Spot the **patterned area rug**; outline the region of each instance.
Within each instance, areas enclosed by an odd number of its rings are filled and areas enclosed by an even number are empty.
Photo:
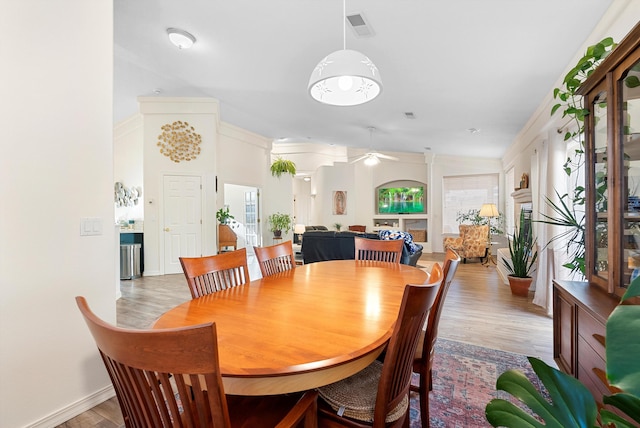
[[[433,369],[433,390],[430,394],[430,427],[460,428],[491,427],[484,415],[485,406],[492,398],[503,398],[518,402],[503,391],[496,391],[495,385],[498,376],[509,369],[521,370],[539,389],[541,384],[535,375],[526,356],[438,338]],[[411,428],[421,427],[418,397],[417,393],[411,393]]]

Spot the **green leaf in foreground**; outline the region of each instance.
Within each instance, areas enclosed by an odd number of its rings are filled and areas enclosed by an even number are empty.
[[[575,378],[549,366],[537,358],[528,357],[534,371],[547,390],[550,398],[550,402],[538,391],[525,375],[518,371],[510,370],[499,376],[496,385],[497,389],[503,390],[512,395],[531,409],[534,414],[538,415],[544,424],[538,422],[523,410],[503,400],[497,399],[492,400],[486,407],[485,411],[487,420],[495,427],[500,426],[517,428],[522,427],[573,428],[593,427],[596,421],[597,411],[596,403],[588,389]]]

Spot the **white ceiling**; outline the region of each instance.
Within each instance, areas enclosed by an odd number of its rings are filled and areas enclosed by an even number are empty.
[[[307,95],[307,82],[316,64],[331,52],[342,49],[343,35],[342,1],[338,0],[114,0],[114,116],[116,123],[138,112],[137,96],[154,96],[154,90],[160,90],[160,96],[207,96],[220,100],[221,120],[267,137],[292,142],[312,142],[404,152],[424,152],[427,146],[432,153],[488,157],[500,157],[573,60],[612,0],[347,0],[346,11],[363,13],[376,34],[371,38],[360,38],[347,26],[346,48],[363,52],[379,67],[384,87],[382,94],[371,102],[355,107],[324,106]],[[165,32],[170,26],[186,30],[198,39],[190,50],[179,50],[170,43]],[[404,112],[414,112],[415,120],[406,119]],[[371,142],[368,127],[377,128]],[[470,127],[481,131],[469,133]]]

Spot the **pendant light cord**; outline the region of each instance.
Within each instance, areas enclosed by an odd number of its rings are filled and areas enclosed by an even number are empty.
[[[346,50],[346,0],[343,0],[343,14],[342,18],[343,24],[343,50]]]

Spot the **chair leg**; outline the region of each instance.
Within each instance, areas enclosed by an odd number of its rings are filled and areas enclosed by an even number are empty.
[[[429,378],[429,391],[433,390],[432,375],[432,370],[430,369],[428,370]]]
[[[431,378],[428,374],[428,370],[424,370],[420,373],[419,382],[419,392],[420,412],[422,427],[430,427],[429,416],[429,392],[431,389]]]

